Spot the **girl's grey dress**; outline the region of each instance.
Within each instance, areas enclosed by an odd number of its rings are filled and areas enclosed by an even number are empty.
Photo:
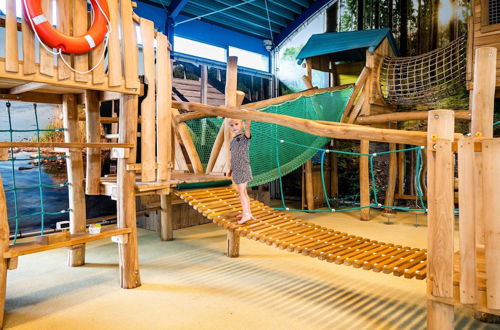
[[[231,163],[232,175],[233,181],[237,184],[248,182],[252,179],[252,175],[249,157],[250,138],[248,138],[243,134],[239,134],[232,139],[230,144],[231,156]]]

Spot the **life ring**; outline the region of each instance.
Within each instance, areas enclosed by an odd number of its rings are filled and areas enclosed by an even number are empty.
[[[41,5],[41,0],[23,0],[24,6],[24,13],[32,28],[34,29],[40,40],[50,47],[58,49],[65,53],[80,54],[85,53],[90,51],[98,45],[102,43],[108,31],[108,26],[109,9],[106,0],[90,0],[93,10],[93,14],[94,18],[93,23],[89,30],[84,35],[76,36],[69,36],[60,32],[53,27],[44,15]]]

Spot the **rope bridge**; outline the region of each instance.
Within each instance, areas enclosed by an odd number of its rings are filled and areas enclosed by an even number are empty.
[[[466,71],[466,54],[467,40],[464,36],[453,41],[446,46],[421,55],[409,57],[386,57],[382,63],[380,75],[380,82],[383,96],[386,102],[392,104],[411,105],[434,102],[443,98],[455,95],[464,88]]]
[[[239,235],[293,252],[339,264],[351,265],[356,268],[361,268],[407,278],[426,279],[427,250],[380,242],[338,231],[303,221],[252,199],[250,201],[252,213],[256,219],[249,221],[243,225],[237,225],[236,215],[241,212],[241,205],[237,194],[231,187],[219,187],[178,191],[174,192],[196,210],[222,227],[236,231]]]

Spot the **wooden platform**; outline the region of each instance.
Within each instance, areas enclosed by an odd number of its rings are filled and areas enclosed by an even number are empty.
[[[356,268],[361,268],[408,278],[426,279],[426,264],[427,251],[423,249],[411,248],[393,244],[380,242],[338,231],[310,223],[296,218],[286,213],[278,211],[255,200],[251,200],[252,213],[257,218],[242,225],[238,225],[235,216],[242,211],[237,193],[230,187],[197,189],[174,192],[181,198],[199,212],[219,225],[229,229],[233,229],[242,236],[293,252],[339,264],[351,265]]]

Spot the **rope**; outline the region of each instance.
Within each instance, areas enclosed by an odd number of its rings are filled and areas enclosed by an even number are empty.
[[[66,159],[67,155],[53,156],[42,156],[41,152],[41,148],[37,148],[36,158],[16,158],[14,154],[14,148],[10,147],[9,152],[10,156],[8,160],[11,164],[10,169],[11,173],[12,187],[5,189],[6,193],[12,193],[13,197],[13,215],[8,218],[8,221],[15,221],[14,230],[13,244],[16,244],[17,239],[20,235],[20,224],[19,220],[37,216],[40,216],[40,234],[43,235],[45,228],[46,216],[51,216],[58,215],[70,212],[70,208],[54,212],[50,212],[45,209],[45,201],[43,189],[57,189],[69,187],[69,183],[55,184],[44,184],[42,181],[42,160],[47,160]],[[38,112],[36,103],[33,106],[35,124],[35,129],[14,129],[12,123],[12,114],[11,103],[7,101],[6,107],[8,118],[9,129],[0,130],[0,132],[9,133],[10,142],[14,142],[13,132],[18,132],[27,133],[31,132],[35,133],[36,141],[39,143],[42,137],[40,133],[65,131],[65,128],[45,129],[40,128]],[[38,183],[34,185],[22,186],[18,186],[15,163],[21,161],[30,161],[35,159],[38,164]],[[33,190],[38,192],[40,203],[40,211],[21,215],[21,210],[24,204],[19,202],[18,191],[29,191]]]

